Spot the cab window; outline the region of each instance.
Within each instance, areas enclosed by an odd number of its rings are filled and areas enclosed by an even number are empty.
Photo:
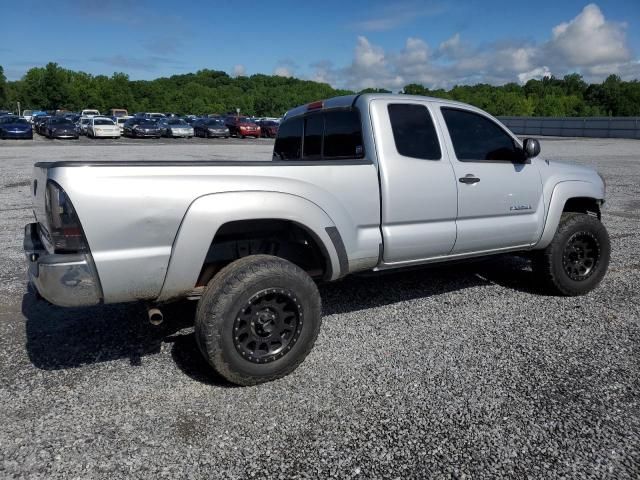
[[[458,160],[467,162],[486,161],[520,161],[523,157],[523,153],[511,136],[506,133],[498,124],[483,116],[473,112],[459,109],[443,107],[441,110]]]

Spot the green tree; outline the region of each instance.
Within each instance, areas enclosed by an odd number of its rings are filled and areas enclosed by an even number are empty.
[[[7,85],[6,78],[4,74],[4,70],[2,66],[0,64],[0,106],[7,106]]]

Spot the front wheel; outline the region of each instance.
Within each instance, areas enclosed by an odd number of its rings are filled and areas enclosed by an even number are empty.
[[[293,371],[306,357],[315,343],[321,324],[321,299],[316,285],[307,273],[287,260],[267,255],[254,255],[242,258],[228,265],[211,280],[198,304],[195,323],[196,339],[201,352],[211,366],[228,381],[240,385],[254,385],[283,377]]]
[[[596,218],[587,214],[567,212],[563,213],[557,230],[552,241],[545,249],[535,253],[533,260],[534,271],[539,275],[544,286],[553,294],[567,296],[583,295],[596,288],[603,278],[607,270],[610,258],[611,249],[609,235],[603,224]]]

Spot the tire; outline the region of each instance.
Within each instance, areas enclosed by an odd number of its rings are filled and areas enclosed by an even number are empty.
[[[271,381],[291,373],[306,357],[315,343],[321,324],[321,300],[317,287],[308,274],[289,261],[269,255],[255,255],[242,258],[226,266],[209,282],[202,297],[199,301],[195,321],[195,334],[200,351],[208,362],[219,374],[232,383],[245,386]],[[254,318],[252,313],[260,307],[256,313],[261,318]]]
[[[610,258],[611,249],[609,235],[603,224],[596,218],[587,214],[569,212],[562,214],[559,225],[551,243],[543,250],[534,253],[533,262],[533,270],[539,277],[544,287],[552,294],[565,296],[574,296],[583,295],[596,288],[603,278],[607,270]]]

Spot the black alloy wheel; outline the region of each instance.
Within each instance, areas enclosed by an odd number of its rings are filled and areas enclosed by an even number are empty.
[[[280,288],[262,290],[251,297],[238,313],[234,323],[234,345],[237,351],[250,362],[257,363],[267,363],[282,357],[294,346],[300,335],[304,319],[304,314],[296,296],[292,291]]]
[[[252,255],[235,261],[225,267],[209,282],[198,305],[195,322],[196,341],[201,352],[210,365],[222,376],[231,382],[240,385],[253,385],[280,378],[292,372],[306,358],[316,340],[321,324],[321,299],[316,285],[308,273],[285,259],[268,255]]]
[[[552,241],[546,248],[532,253],[532,266],[546,290],[551,294],[567,296],[583,295],[591,291],[598,286],[606,274],[611,254],[611,244],[607,230],[597,217],[585,213],[573,212],[564,212],[562,216]]]
[[[579,281],[587,279],[596,269],[600,256],[600,246],[596,237],[591,232],[575,232],[568,240],[565,245],[562,262],[566,273],[572,280]]]

